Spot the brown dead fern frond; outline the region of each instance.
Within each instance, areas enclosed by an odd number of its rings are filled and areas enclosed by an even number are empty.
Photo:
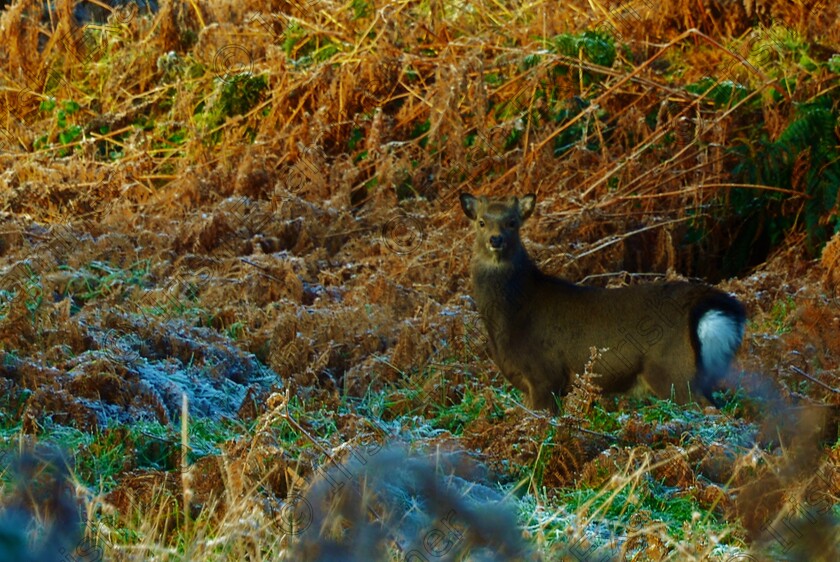
[[[590,358],[586,365],[582,374],[575,374],[570,391],[564,400],[565,413],[581,421],[589,419],[593,405],[601,395],[601,389],[597,384],[597,379],[601,376],[594,371],[595,364],[606,350],[590,347]]]

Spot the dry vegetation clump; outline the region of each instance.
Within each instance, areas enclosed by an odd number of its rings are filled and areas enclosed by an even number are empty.
[[[327,559],[358,560],[386,559],[392,556],[408,559],[433,553],[453,559],[466,554],[488,560],[525,560],[535,556],[516,529],[514,513],[480,470],[463,454],[438,451],[433,458],[410,454],[402,448],[393,447],[375,452],[369,459],[354,459],[340,467],[333,467],[314,483],[301,501],[309,517],[305,522],[320,532],[304,533],[292,550],[296,559]]]
[[[35,560],[54,559],[56,552],[70,552],[83,541],[80,513],[72,485],[72,465],[62,453],[48,446],[27,444],[21,455],[3,467],[15,475],[16,487],[8,494],[4,495],[0,520],[0,529],[4,538],[0,547],[0,554],[4,559]],[[37,529],[36,546],[28,543],[27,530]]]
[[[54,476],[35,501],[23,502],[20,471],[4,471],[3,529],[34,520],[41,534],[19,537],[15,558],[40,539],[55,550],[54,531],[64,524],[67,553],[98,545],[109,559],[307,559],[370,556],[399,559],[393,538],[405,549],[451,544],[440,557],[579,559],[579,551],[610,559],[725,560],[737,555],[772,556],[787,545],[799,556],[837,551],[837,414],[840,404],[838,254],[840,7],[828,2],[687,0],[607,2],[396,2],[385,0],[167,1],[113,10],[100,2],[14,0],[0,18],[0,451],[29,450],[20,443],[57,443],[75,454],[71,471],[51,457],[33,463]],[[468,286],[469,241],[455,200],[465,188],[490,195],[538,192],[540,205],[525,233],[527,246],[544,271],[599,285],[641,282],[658,277],[702,277],[736,293],[749,307],[751,320],[727,408],[706,412],[599,396],[596,373],[581,373],[559,419],[524,410],[494,368]],[[68,500],[85,503],[84,516],[53,517],[38,505],[67,506]],[[494,471],[488,475],[445,452],[461,447]],[[399,440],[432,458],[385,446]],[[434,534],[454,509],[455,530]],[[77,500],[55,482],[73,478]]]

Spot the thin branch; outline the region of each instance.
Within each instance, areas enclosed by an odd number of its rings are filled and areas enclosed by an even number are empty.
[[[836,394],[840,394],[840,390],[836,389],[809,375],[794,365],[789,365],[790,369],[797,374],[818,385]]]
[[[576,260],[601,250],[637,234],[660,227],[696,219],[698,217],[696,216],[689,216],[650,225],[614,237],[582,253],[572,257],[572,261]]]

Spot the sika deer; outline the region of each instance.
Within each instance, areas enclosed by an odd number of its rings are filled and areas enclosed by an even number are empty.
[[[477,306],[489,334],[489,344],[494,361],[508,380],[523,392],[527,407],[556,410],[554,395],[566,395],[573,373],[582,373],[590,357],[590,347],[607,348],[592,370],[601,376],[595,381],[605,392],[625,392],[648,388],[661,398],[672,398],[683,404],[698,398],[714,403],[712,393],[727,371],[744,335],[745,309],[740,302],[730,295],[708,285],[683,282],[668,282],[609,289],[582,286],[542,273],[528,256],[518,232],[535,207],[535,195],[494,200],[463,193],[460,197],[461,207],[474,226],[475,240],[470,274]]]

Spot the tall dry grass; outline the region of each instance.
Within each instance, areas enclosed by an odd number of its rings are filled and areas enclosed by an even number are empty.
[[[795,506],[836,503],[836,488],[803,477],[820,462],[836,468],[836,452],[811,449],[767,453],[718,442],[684,448],[680,434],[634,418],[621,428],[629,447],[620,450],[581,420],[595,399],[585,384],[575,398],[579,428],[549,439],[557,424],[493,397],[491,371],[466,295],[468,245],[453,210],[459,189],[498,194],[537,192],[541,204],[527,241],[544,270],[578,279],[624,281],[635,272],[720,278],[726,273],[721,257],[745,227],[730,211],[733,197],[749,188],[785,197],[782,212],[795,217],[809,199],[802,185],[743,185],[733,180],[733,147],[761,126],[768,139],[778,139],[795,118],[795,107],[836,91],[836,74],[786,63],[784,82],[765,67],[746,66],[753,32],[773,21],[801,35],[821,62],[840,44],[837,6],[789,2],[661,2],[652,10],[642,2],[512,2],[162,1],[156,14],[115,15],[86,29],[73,16],[74,2],[61,0],[44,16],[44,2],[17,0],[0,17],[3,112],[0,187],[3,265],[29,264],[40,278],[41,301],[18,290],[3,319],[3,377],[11,394],[26,390],[23,435],[38,437],[52,421],[93,433],[109,429],[79,397],[101,402],[111,380],[111,402],[137,404],[167,425],[188,419],[156,392],[135,393],[139,357],[205,367],[210,376],[248,385],[254,365],[230,352],[220,368],[210,366],[226,335],[241,327],[236,345],[272,369],[284,389],[303,402],[300,435],[316,433],[305,424],[372,395],[382,395],[398,420],[480,394],[491,412],[467,423],[465,441],[502,467],[515,445],[523,463],[532,463],[522,534],[549,559],[575,557],[568,544],[633,559],[726,560],[738,546],[772,541],[765,531],[800,515]],[[172,471],[126,471],[117,490],[84,490],[89,533],[112,559],[277,559],[330,546],[348,556],[341,532],[366,540],[377,554],[389,549],[374,516],[353,531],[347,519],[363,517],[362,505],[398,518],[406,505],[369,495],[325,497],[315,488],[324,527],[295,543],[302,512],[287,500],[313,481],[325,454],[337,467],[354,445],[383,444],[366,410],[341,414],[329,448],[314,436],[287,447],[277,426],[291,421],[286,402],[262,389],[250,391],[237,416],[257,422],[253,433],[225,444],[223,453],[190,463],[188,439],[174,439]],[[759,334],[741,359],[783,380],[789,362],[821,383],[806,387],[810,397],[836,404],[837,369],[830,308],[801,305],[790,338]],[[648,485],[654,473],[702,501],[708,513],[688,517],[681,537],[641,513],[613,544],[597,541],[605,514]],[[809,277],[801,229],[793,229],[777,251],[749,254],[742,272],[771,255],[769,271],[729,285],[743,292],[760,320],[773,316],[771,305]],[[73,275],[94,261],[125,269],[149,262],[141,287],[108,290],[76,311],[49,295],[84,294],[92,280]],[[599,64],[585,46],[564,54],[556,37],[598,27],[620,32],[612,64]],[[705,76],[742,81],[751,88],[746,98],[721,101],[685,88]],[[585,480],[600,490],[572,512],[551,502],[540,482],[563,490]],[[143,306],[171,299],[213,311],[207,321],[142,314]],[[720,515],[728,524],[720,536],[699,536],[691,526]],[[41,242],[55,237],[57,224],[74,240],[61,255]],[[414,475],[428,484],[452,474],[424,463]],[[817,365],[791,355],[815,343],[823,350]],[[94,351],[104,354],[77,377],[75,358]],[[814,520],[823,552],[830,552],[830,524]],[[421,449],[432,450],[446,439],[408,433]],[[436,399],[419,404],[404,391],[411,382]],[[494,545],[480,525],[465,545]],[[683,244],[691,229],[703,233],[702,244]],[[469,507],[467,521],[481,521],[482,509]],[[798,178],[807,176],[809,159],[797,163]],[[569,536],[558,539],[556,521],[565,523]],[[373,473],[394,468],[391,455]],[[416,495],[426,503],[431,484]],[[695,475],[717,475],[712,485]]]

